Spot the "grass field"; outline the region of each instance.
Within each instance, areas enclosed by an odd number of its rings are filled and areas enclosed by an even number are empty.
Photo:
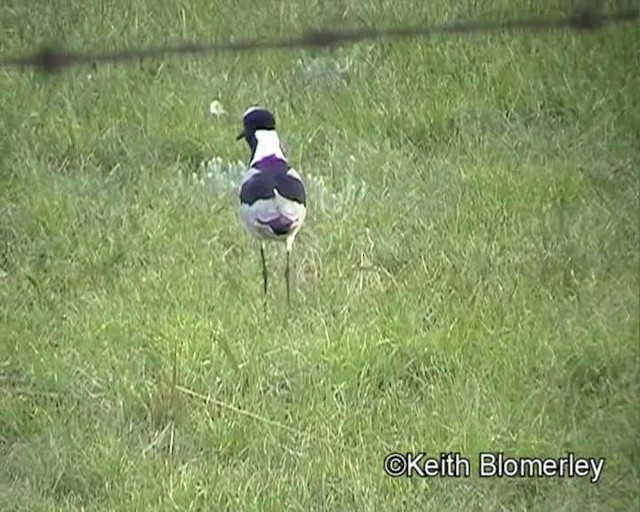
[[[564,32],[501,34],[357,44],[326,52],[266,51],[74,68],[53,78],[9,69],[0,70],[0,340],[0,507],[3,511],[90,510],[389,511],[393,510],[628,511],[638,502],[640,483],[639,407],[640,271],[640,34],[637,23],[586,34]],[[0,55],[23,54],[41,43],[65,41],[72,50],[102,50],[180,40],[284,36],[311,27],[381,26],[460,19],[501,19],[530,14],[559,14],[561,2],[368,1],[315,2],[186,1],[24,2],[9,0],[0,5]],[[309,218],[295,245],[293,308],[285,308],[283,246],[269,248],[270,306],[262,311],[259,251],[240,227],[233,186],[248,155],[244,142],[235,142],[242,112],[255,102],[273,109],[292,164],[309,180]],[[607,458],[601,479],[595,485],[586,478],[478,478],[477,454],[497,450],[512,456],[561,457],[567,454]],[[390,478],[382,468],[386,453],[397,452],[460,452],[475,464],[470,478]],[[217,98],[227,112],[215,118],[207,110]]]

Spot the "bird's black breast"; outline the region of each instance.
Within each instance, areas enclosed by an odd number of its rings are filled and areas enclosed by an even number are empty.
[[[258,171],[254,174],[241,186],[240,193],[240,199],[241,203],[252,205],[256,201],[262,199],[270,199],[275,196],[274,189],[276,189],[280,195],[290,200],[306,205],[306,193],[302,182],[298,179],[288,173],[290,167],[287,162],[277,158],[269,157],[255,163],[252,167]]]

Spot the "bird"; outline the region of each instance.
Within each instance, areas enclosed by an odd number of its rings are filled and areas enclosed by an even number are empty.
[[[236,140],[244,139],[249,146],[250,156],[249,163],[240,183],[239,196],[239,212],[242,225],[249,234],[259,242],[262,267],[262,276],[265,305],[267,300],[268,274],[265,256],[265,242],[284,242],[286,253],[285,273],[287,304],[291,304],[290,291],[290,259],[295,239],[305,221],[307,210],[307,196],[305,186],[299,173],[289,164],[276,129],[275,115],[267,109],[259,106],[250,106],[242,115],[243,128]]]

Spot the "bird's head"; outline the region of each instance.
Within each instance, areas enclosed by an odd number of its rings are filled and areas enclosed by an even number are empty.
[[[245,139],[253,151],[255,150],[256,140],[255,132],[259,130],[275,130],[275,116],[269,111],[261,107],[254,106],[246,110],[243,115],[243,129],[237,137],[236,140]]]

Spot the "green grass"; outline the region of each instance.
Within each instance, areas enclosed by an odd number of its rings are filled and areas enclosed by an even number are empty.
[[[72,69],[53,78],[7,69],[0,71],[0,301],[0,509],[8,510],[318,510],[633,510],[640,486],[639,406],[640,212],[640,33],[635,25],[582,34],[563,32],[366,43],[318,54],[270,51]],[[1,55],[28,52],[38,43],[64,41],[73,49],[97,50],[178,40],[284,36],[313,26],[394,25],[482,17],[503,19],[526,14],[558,14],[560,2],[391,2],[218,2],[166,1],[95,3],[80,2],[4,2],[0,8]],[[247,158],[247,147],[235,140],[243,110],[257,102],[273,109],[294,166],[325,181],[310,197],[308,222],[294,246],[295,307],[285,310],[282,247],[269,250],[271,307],[262,312],[259,254],[238,223],[236,197],[227,189],[207,189],[189,180],[201,161],[218,156],[228,163]],[[568,453],[607,458],[601,482],[584,479],[478,479],[434,478],[390,478],[382,471],[385,454],[397,451],[458,452],[474,461],[480,451],[502,451],[515,456],[559,457]],[[335,211],[319,200],[322,193],[343,199],[344,207]],[[367,184],[365,198],[345,195],[350,182]],[[205,113],[216,98],[228,113],[215,120]]]

